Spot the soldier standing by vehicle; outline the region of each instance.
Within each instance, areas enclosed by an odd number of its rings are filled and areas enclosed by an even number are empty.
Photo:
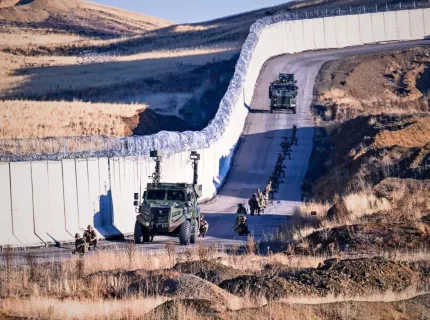
[[[208,231],[209,226],[208,222],[204,219],[204,215],[201,215],[200,219],[200,223],[199,236],[203,237],[203,239]]]
[[[75,236],[75,250],[73,250],[72,254],[76,254],[77,253],[82,256],[84,255],[87,250],[87,248],[88,244],[86,242],[81,236],[79,233],[76,233]]]
[[[97,235],[95,231],[91,225],[88,225],[83,237],[90,247],[92,244],[95,251],[98,243]]]
[[[257,212],[259,216],[260,214],[260,210],[259,203],[257,199],[257,195],[255,194],[253,194],[249,200],[248,203],[250,208],[250,212],[251,216],[254,216],[254,213]]]
[[[238,208],[236,213],[238,214],[242,214],[247,215],[247,213],[248,213],[246,208],[244,207],[242,203],[239,203],[238,206]]]

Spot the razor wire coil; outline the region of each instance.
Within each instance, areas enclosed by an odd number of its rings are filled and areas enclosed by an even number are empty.
[[[91,50],[88,50],[80,52],[79,53],[77,57],[77,63],[81,65],[87,64],[98,63],[102,63],[115,62],[116,60],[116,55],[113,53],[105,54],[107,53],[99,53],[95,51]]]

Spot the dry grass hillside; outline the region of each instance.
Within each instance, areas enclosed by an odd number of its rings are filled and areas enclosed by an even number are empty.
[[[19,266],[15,265],[16,257],[13,251],[6,249],[1,256],[4,262],[0,267],[0,320],[23,319],[82,320],[90,318],[95,320],[176,319],[180,320],[215,319],[293,319],[314,320],[425,319],[429,314],[429,295],[425,293],[429,283],[430,264],[425,252],[410,254],[394,254],[390,258],[369,256],[364,258],[348,258],[344,255],[319,253],[313,255],[284,253],[274,253],[260,254],[251,237],[245,247],[235,246],[226,252],[214,246],[206,247],[202,245],[189,247],[184,252],[178,253],[174,244],[166,244],[165,249],[154,252],[142,250],[130,243],[125,252],[110,252],[106,250],[88,254],[82,258],[74,258],[56,262],[42,262],[36,254],[28,252],[26,261]]]
[[[2,0],[0,3],[0,21],[2,25],[8,25],[27,26],[31,28],[41,28],[46,29],[50,27],[59,31],[68,31],[72,33],[80,33],[85,35],[92,32],[96,35],[122,36],[139,34],[143,32],[172,25],[173,23],[162,19],[115,8],[104,6],[89,2],[78,0],[18,0],[14,1],[10,0]]]
[[[58,134],[71,134],[77,136],[97,132],[122,137],[126,131],[131,134],[149,134],[164,130],[202,129],[212,119],[234,71],[234,66],[242,45],[248,33],[250,25],[260,18],[282,12],[320,9],[370,4],[363,0],[329,0],[295,1],[282,5],[200,23],[177,25],[161,19],[77,0],[53,0],[15,1],[1,0],[0,6],[0,98],[3,102],[0,117],[7,125],[2,127],[0,138],[21,138],[54,136]],[[129,103],[135,111],[133,121],[114,112],[115,122],[124,124],[106,130],[105,123],[95,117],[90,118],[93,127],[90,131],[72,116],[68,128],[59,133],[55,130],[32,128],[52,128],[52,124],[62,113],[75,114],[64,110],[57,114],[44,114],[45,110],[60,110],[61,105],[71,109],[76,102],[78,110],[84,103],[89,114],[97,114],[98,105],[114,107]],[[92,50],[98,53],[98,60],[85,59],[83,66],[78,63],[78,55],[85,50]],[[34,112],[41,112],[38,123],[28,123]],[[21,115],[10,121],[10,114]],[[35,100],[34,107],[27,108]]]

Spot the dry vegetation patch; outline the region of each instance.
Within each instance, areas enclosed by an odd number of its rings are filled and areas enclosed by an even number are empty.
[[[64,136],[62,137],[82,135],[89,136],[93,135],[112,136],[118,136],[120,137],[130,135],[137,125],[138,120],[134,125],[126,119],[136,117],[145,110],[147,106],[143,104],[110,104],[75,102],[68,102],[64,101],[48,104],[44,102],[0,101],[0,136],[4,139],[45,137],[54,136]],[[47,113],[51,116],[46,117]]]
[[[319,74],[316,85],[317,95],[315,102],[315,111],[319,119],[326,121],[342,121],[354,118],[361,115],[386,113],[393,114],[428,113],[429,109],[428,102],[429,98],[425,79],[428,78],[430,58],[430,48],[426,46],[406,50],[375,54],[366,54],[326,63]]]

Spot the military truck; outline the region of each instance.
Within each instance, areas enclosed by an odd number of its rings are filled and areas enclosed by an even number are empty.
[[[297,81],[294,78],[294,74],[288,74],[280,73],[278,79],[270,84],[269,90],[270,108],[270,112],[291,110],[295,114],[297,110],[297,92],[298,88],[296,85]]]
[[[166,235],[179,237],[180,245],[188,245],[197,242],[200,228],[200,210],[198,204],[198,200],[202,195],[202,185],[198,185],[198,163],[200,156],[197,152],[192,151],[190,157],[194,172],[193,183],[161,183],[161,165],[163,154],[159,151],[151,151],[150,156],[156,161],[155,171],[151,177],[153,181],[147,184],[146,190],[143,195],[140,202],[138,193],[134,194],[134,203],[137,215],[135,224],[134,235],[134,239],[135,243],[140,244],[147,242],[152,242],[155,235]]]

